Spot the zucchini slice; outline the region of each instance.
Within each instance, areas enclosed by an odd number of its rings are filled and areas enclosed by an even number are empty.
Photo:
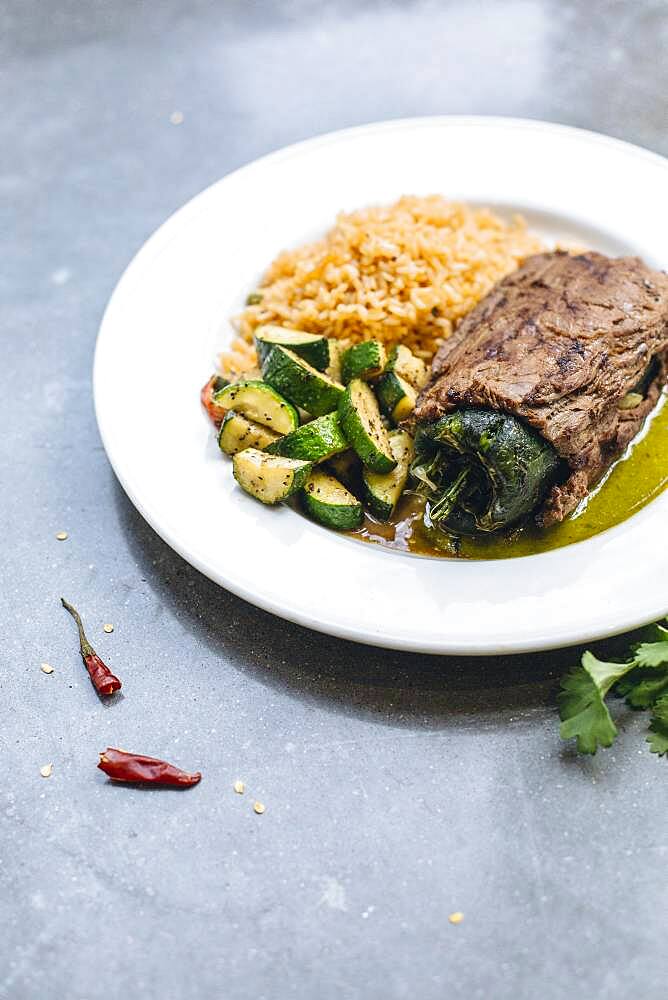
[[[416,389],[421,390],[427,383],[429,374],[427,366],[423,360],[417,357],[405,345],[396,345],[390,352],[385,371],[391,371],[405,380]]]
[[[320,416],[337,409],[338,403],[344,392],[344,387],[331,379],[324,373],[320,372],[292,351],[276,344],[269,352],[263,363],[263,375],[266,382],[296,405],[301,407],[314,416]]]
[[[333,412],[317,418],[303,425],[291,433],[277,440],[266,448],[268,453],[315,462],[320,462],[348,449],[349,445],[343,434],[337,413]]]
[[[336,339],[330,338],[329,343],[330,361],[326,371],[329,378],[338,383],[342,383],[341,366],[341,359],[349,344],[348,340],[341,341]]]
[[[354,378],[370,379],[380,375],[386,364],[387,358],[384,346],[379,341],[369,340],[354,345],[346,350],[341,357],[341,381],[346,385]]]
[[[233,474],[240,487],[248,494],[266,504],[275,504],[284,500],[305,486],[312,468],[312,463],[299,460],[269,455],[254,448],[247,448],[233,456]]]
[[[417,393],[414,387],[407,381],[393,371],[389,371],[381,377],[375,387],[381,411],[396,424],[410,416],[416,406]]]
[[[218,443],[221,451],[228,455],[232,456],[248,447],[263,450],[281,437],[269,428],[248,419],[235,411],[228,410],[223,418],[218,437]]]
[[[339,415],[344,434],[366,467],[378,473],[386,473],[395,468],[397,463],[392,454],[387,433],[383,425],[377,401],[370,387],[360,379],[353,379],[347,387],[339,405]]]
[[[264,325],[257,328],[255,333],[256,349],[260,365],[264,362],[272,347],[278,345],[286,347],[320,371],[324,371],[330,363],[330,352],[328,339],[322,335],[309,333],[274,325]]]
[[[253,421],[269,427],[280,434],[286,434],[299,427],[299,416],[294,406],[267,383],[257,380],[245,380],[225,387],[213,395],[214,402],[225,409],[232,409]]]
[[[385,474],[379,474],[364,469],[363,476],[363,488],[365,504],[372,515],[380,521],[390,520],[407,481],[410,466],[414,455],[413,440],[409,434],[401,430],[395,430],[389,434],[390,447],[397,464],[394,470]]]
[[[312,473],[300,495],[304,511],[317,522],[327,527],[337,530],[351,530],[360,526],[363,520],[363,506],[336,478],[319,471]]]

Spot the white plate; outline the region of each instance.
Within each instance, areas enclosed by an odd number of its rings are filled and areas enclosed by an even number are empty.
[[[126,270],[107,308],[98,338],[94,377],[96,411],[102,438],[113,468],[133,503],[162,538],[197,569],[246,600],[285,618],[334,635],[387,647],[435,653],[489,654],[556,647],[617,633],[665,614],[668,607],[667,493],[625,523],[588,541],[545,554],[503,561],[459,562],[399,554],[348,539],[314,525],[286,508],[266,509],[235,487],[228,462],[221,459],[197,394],[231,331],[227,322],[278,250],[316,236],[331,225],[337,212],[393,200],[403,193],[443,195],[524,213],[533,229],[547,239],[577,240],[608,253],[639,253],[652,266],[668,265],[668,220],[665,213],[668,161],[639,148],[600,135],[535,121],[455,117],[395,121],[334,133],[276,152],[222,179],[179,210],[148,241]]]

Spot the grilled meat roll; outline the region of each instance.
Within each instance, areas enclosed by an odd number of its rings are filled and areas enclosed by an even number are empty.
[[[571,513],[632,439],[657,401],[665,382],[668,357],[668,275],[650,269],[638,258],[612,259],[593,251],[574,256],[556,252],[532,256],[522,267],[498,283],[440,348],[433,362],[430,382],[419,398],[413,418],[417,432],[413,473],[428,497],[431,520],[458,533],[501,529],[534,510],[539,524],[553,524]]]

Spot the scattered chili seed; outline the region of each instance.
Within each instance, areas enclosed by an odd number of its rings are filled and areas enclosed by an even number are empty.
[[[64,531],[61,531],[56,534],[56,539],[62,541],[67,539],[68,537],[68,532]]]
[[[264,813],[266,808],[264,804],[258,801],[256,801],[253,806],[254,812],[259,815]]]
[[[464,918],[464,913],[457,911],[450,914],[448,918],[449,922],[454,925],[460,924]]]
[[[114,627],[111,623],[107,623],[103,625],[103,631],[108,634],[113,632],[114,631]]]
[[[61,601],[66,610],[71,614],[75,621],[79,632],[80,648],[81,655],[95,689],[100,696],[112,695],[122,687],[121,682],[109,669],[99,657],[86,638],[80,617],[76,609],[61,597]]]
[[[54,764],[50,763],[45,765],[40,768],[40,773],[42,777],[46,778],[50,777],[53,771],[53,765]]]
[[[197,784],[201,779],[201,772],[188,773],[163,760],[141,755],[134,754],[114,748],[107,748],[100,756],[98,767],[106,773],[113,781],[131,783],[141,783],[160,784],[181,787],[187,787]]]
[[[54,670],[53,666],[48,663],[42,662],[40,667],[41,671],[47,674],[53,674]]]
[[[244,794],[245,790],[245,785],[243,781],[237,780],[233,786],[234,791],[238,794]]]

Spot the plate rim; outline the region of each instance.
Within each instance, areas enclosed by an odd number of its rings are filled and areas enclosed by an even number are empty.
[[[114,301],[140,278],[142,271],[154,261],[167,237],[172,241],[178,236],[178,228],[204,206],[200,203],[217,187],[239,174],[297,155],[304,150],[365,134],[426,127],[469,126],[478,128],[488,126],[563,134],[610,147],[619,148],[636,157],[645,158],[667,169],[668,160],[659,154],[624,140],[594,131],[540,119],[476,115],[440,115],[390,119],[323,133],[276,149],[237,167],[197,193],[164,220],[137,249],[116,282],[103,313],[96,340],[93,367],[93,391],[96,420],[103,446],[115,475],[127,496],[145,521],[178,555],[213,582],[246,601],[278,617],[314,631],[351,641],[378,647],[434,655],[490,656],[528,653],[575,646],[620,634],[666,615],[666,606],[659,602],[639,619],[637,609],[613,626],[600,622],[580,632],[525,642],[501,638],[493,646],[481,644],[480,640],[464,643],[416,643],[410,638],[393,637],[387,640],[359,626],[349,626],[323,616],[316,617],[298,610],[287,612],[284,606],[252,591],[187,549],[164,523],[160,524],[146,508],[123,472],[109,437],[105,432],[101,410],[99,386],[103,377],[100,346]],[[563,550],[513,558],[512,563],[523,564],[538,559],[544,561]],[[654,502],[621,524],[599,534],[607,534],[646,514]],[[580,548],[595,540],[598,535],[565,548]],[[471,560],[482,564],[486,560]]]

